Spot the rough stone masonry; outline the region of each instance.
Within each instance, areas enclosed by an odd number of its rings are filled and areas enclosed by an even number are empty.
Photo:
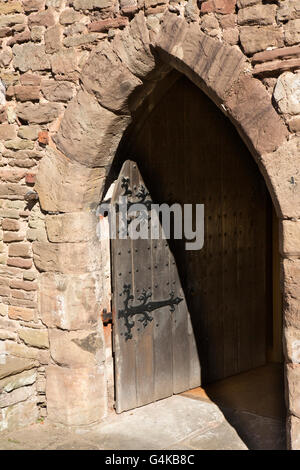
[[[100,198],[106,175],[121,137],[131,119],[131,114],[157,81],[173,67],[184,73],[206,91],[216,104],[223,107],[257,159],[271,192],[281,226],[282,281],[285,327],[284,332],[289,448],[300,449],[300,194],[299,190],[300,144],[300,0],[203,0],[174,1],[161,0],[0,0],[0,7],[0,215],[1,219],[0,246],[0,431],[16,429],[44,418],[49,412],[49,419],[68,425],[80,425],[101,421],[107,414],[108,378],[103,331],[98,314],[106,301],[107,259],[95,260],[95,207]],[[207,53],[199,56],[199,48]]]

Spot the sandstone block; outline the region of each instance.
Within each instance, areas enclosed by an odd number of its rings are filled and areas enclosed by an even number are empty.
[[[262,171],[266,176],[266,181],[269,181],[270,190],[275,196],[273,200],[277,207],[278,214],[285,218],[296,218],[300,217],[300,187],[297,183],[300,154],[300,136],[295,136],[295,137],[282,145],[274,152],[263,155],[261,163]]]
[[[66,37],[63,41],[63,45],[67,47],[72,47],[83,46],[87,44],[90,44],[95,43],[99,40],[104,38],[106,36],[100,33],[99,33],[91,32],[93,33],[84,34],[80,34],[68,37]]]
[[[27,291],[33,291],[37,290],[37,283],[33,282],[16,280],[11,280],[9,283],[10,288],[13,289],[21,289]]]
[[[285,347],[285,351],[288,362],[291,362],[295,364],[300,364],[300,329],[293,328],[291,327],[287,327],[284,331]]]
[[[293,73],[291,72],[287,72],[279,76],[275,87],[273,95],[281,113],[285,113],[293,115],[300,113],[300,72]]]
[[[69,25],[74,23],[78,21],[82,18],[82,15],[73,9],[72,8],[68,8],[64,10],[61,12],[59,19],[60,24],[65,25]]]
[[[91,10],[96,8],[99,9],[103,9],[111,7],[113,5],[113,1],[111,0],[74,0],[73,3],[73,7],[77,10]]]
[[[43,9],[45,5],[45,0],[23,0],[23,7],[26,13],[27,12],[31,12],[36,11],[43,10]]]
[[[22,11],[22,7],[21,2],[17,1],[10,1],[8,2],[1,2],[0,7],[0,14],[5,15],[12,13],[21,13]]]
[[[34,143],[30,141],[26,141],[22,139],[18,138],[16,138],[12,140],[5,141],[4,145],[7,149],[18,150],[33,149],[34,145]]]
[[[23,86],[40,86],[41,82],[41,77],[35,74],[29,73],[31,72],[26,72],[20,76],[20,81]]]
[[[66,81],[62,81],[58,82],[54,80],[43,80],[41,92],[48,101],[59,101],[66,102],[73,98],[75,93],[75,89],[74,85]]]
[[[241,73],[245,66],[244,57],[242,53],[237,49],[223,44],[219,41],[208,36],[199,30],[199,26],[192,24],[188,27],[184,21],[172,14],[168,14],[165,18],[162,28],[157,47],[163,57],[168,57],[168,61],[178,70],[186,75],[198,86],[216,101],[224,100],[230,89]],[[222,62],[222,67],[220,70],[220,59]],[[203,52],[199,55],[199,48]]]
[[[266,5],[259,4],[252,6],[239,10],[237,17],[237,21],[239,25],[261,25],[263,26],[276,24],[275,18],[277,7],[276,5]]]
[[[20,126],[19,130],[18,131],[18,137],[29,140],[37,140],[39,131],[40,131],[40,127],[34,125],[30,126],[26,125],[28,126]]]
[[[0,370],[0,379],[13,376],[22,372],[36,368],[39,364],[37,362],[32,360],[8,357],[9,356],[4,356],[4,361],[1,365]]]
[[[5,28],[12,27],[19,24],[24,24],[25,22],[25,15],[21,14],[13,14],[11,15],[1,15],[0,20],[0,28]]]
[[[98,331],[73,331],[69,332],[56,329],[49,329],[49,336],[51,352],[51,357],[58,365],[66,367],[77,368],[93,367],[99,365],[104,362],[105,356],[103,340]]]
[[[18,332],[20,339],[26,344],[33,347],[44,349],[49,347],[49,344],[48,331],[44,329],[25,328],[21,328]]]
[[[7,260],[7,264],[8,266],[12,266],[24,269],[28,269],[32,268],[33,264],[31,259],[27,259],[16,257],[12,257],[14,258],[9,257]]]
[[[67,242],[71,243],[91,240],[95,239],[97,219],[95,214],[87,212],[79,212],[75,213],[54,215],[50,215],[46,216],[46,227],[48,238],[50,242],[58,243]]]
[[[62,112],[64,108],[61,104],[53,103],[42,103],[38,104],[26,103],[25,104],[21,104],[17,106],[17,116],[23,120],[33,124],[42,124],[50,122],[57,118]]]
[[[34,384],[29,386],[21,387],[8,393],[6,392],[2,392],[0,396],[0,408],[10,407],[11,406],[16,404],[20,402],[22,402],[35,395],[35,388]]]
[[[300,375],[300,364],[292,364],[288,363],[290,364],[286,364],[286,374],[288,385],[288,405],[290,413],[299,418],[300,418],[300,391],[299,387]]]
[[[300,256],[300,221],[282,220],[280,225],[280,229],[281,235],[280,239],[281,243],[280,250],[283,255]]]
[[[10,140],[15,138],[16,136],[16,129],[15,125],[7,124],[0,124],[0,140]]]
[[[26,427],[37,422],[38,416],[38,407],[36,402],[36,398],[34,396],[23,402],[18,403],[10,407],[4,408],[2,410],[2,419],[0,422],[0,431],[13,431],[22,427]]]
[[[54,54],[51,58],[51,62],[52,70],[54,74],[58,74],[67,75],[76,71],[77,71],[77,59],[76,52],[71,50],[69,51],[61,51],[57,53]]]
[[[48,366],[47,371],[46,391],[48,410],[48,416],[49,420],[66,425],[86,425],[98,422],[106,415],[106,398],[102,391],[106,388],[104,373],[99,367],[90,368],[70,369],[57,366]]]
[[[283,31],[282,27],[274,26],[242,26],[240,29],[240,38],[243,49],[245,53],[250,55],[255,53],[259,51],[263,51],[269,47],[281,47],[284,45],[283,40]]]
[[[119,16],[121,17],[112,18],[101,20],[95,21],[91,23],[88,25],[88,29],[93,32],[106,32],[111,28],[119,28],[127,26],[129,22],[128,18]]]
[[[0,392],[4,391],[7,392],[11,392],[11,391],[25,386],[34,384],[36,381],[37,376],[36,369],[31,369],[33,370],[27,370],[23,372],[12,375],[1,380],[0,381]]]
[[[298,133],[300,132],[300,116],[295,116],[288,121],[288,125],[291,132]]]
[[[288,132],[284,124],[272,106],[271,100],[262,83],[258,80],[251,78],[244,77],[238,81],[232,90],[231,95],[226,102],[226,106],[230,111],[231,119],[234,119],[238,128],[242,128],[245,136],[245,140],[249,142],[248,146],[253,146],[256,152],[260,154],[274,150],[286,139]]]
[[[105,173],[105,168],[88,168],[76,162],[72,162],[51,149],[49,147],[40,164],[35,186],[35,190],[38,192],[41,206],[44,210],[50,211],[69,212],[75,212],[86,208],[90,209],[90,205],[97,205],[103,188]]]
[[[2,222],[2,226],[3,230],[14,231],[18,231],[20,227],[20,225],[18,221],[17,220],[7,219],[3,219]]]
[[[28,86],[16,85],[14,88],[14,92],[17,100],[24,102],[25,101],[35,101],[39,100],[39,87],[30,85]]]
[[[280,22],[281,21],[285,22],[289,20],[300,18],[300,10],[298,0],[282,0],[280,1],[279,2],[279,6],[277,12],[277,18]]]
[[[300,18],[297,19],[289,21],[285,26],[284,24],[284,33],[285,43],[288,45],[294,45],[299,44],[300,40]]]
[[[99,274],[68,275],[64,275],[56,273],[45,273],[40,276],[39,304],[43,323],[52,328],[56,327],[67,330],[73,330],[90,329],[96,327],[99,320],[100,305],[97,297],[97,293],[101,288],[101,279]]]
[[[213,12],[223,14],[227,14],[234,13],[235,10],[236,0],[208,0],[201,3],[201,12],[202,14],[209,13]]]
[[[300,450],[300,419],[294,416],[289,416],[288,421],[289,439],[288,448],[292,450]]]
[[[45,40],[45,52],[49,54],[52,54],[59,51],[61,47],[62,35],[62,29],[60,25],[56,25],[52,27],[47,29],[44,36]]]
[[[22,72],[25,72],[29,70],[36,71],[45,70],[49,70],[51,67],[49,58],[45,52],[45,47],[46,46],[32,43],[27,43],[23,44],[18,44],[14,45],[12,49],[14,56],[13,63],[14,67],[18,69]]]
[[[54,139],[58,149],[71,159],[90,167],[97,166],[105,166],[111,162],[124,131],[131,120],[130,116],[119,116],[102,107],[93,96],[88,93],[81,91],[72,101],[67,108],[59,130]]]
[[[90,93],[94,93],[100,104],[113,111],[122,112],[129,112],[130,105],[129,100],[131,94],[140,87],[142,86],[142,82],[129,71],[122,63],[118,57],[107,43],[103,43],[91,54],[90,59],[86,62],[83,73],[81,78],[85,88]]]
[[[64,273],[84,273],[99,270],[100,259],[95,254],[99,249],[98,242],[66,243],[56,244],[44,242],[33,242],[34,264],[41,271],[54,271]]]
[[[11,243],[9,246],[8,250],[9,256],[15,256],[26,257],[30,257],[30,244],[26,243]]]
[[[52,9],[50,7],[49,9],[40,11],[37,13],[33,13],[29,15],[28,20],[28,24],[30,27],[33,26],[43,26],[47,27],[54,26],[55,24],[55,20]]]
[[[113,41],[113,48],[116,53],[122,62],[127,66],[131,73],[141,78],[148,77],[155,68],[155,60],[150,48],[150,42],[149,31],[146,24],[145,18],[142,12],[139,12],[130,23],[130,26],[123,31],[122,36],[116,35]]]

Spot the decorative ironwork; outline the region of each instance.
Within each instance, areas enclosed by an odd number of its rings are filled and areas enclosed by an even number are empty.
[[[140,302],[140,304],[136,305],[129,304],[134,300],[134,296],[131,293],[131,284],[124,284],[123,289],[123,294],[125,295],[124,304],[124,309],[118,310],[118,318],[124,318],[124,322],[127,329],[125,333],[125,341],[132,339],[132,335],[131,331],[135,324],[135,321],[131,320],[135,315],[141,315],[141,317],[137,320],[142,323],[144,328],[153,320],[153,317],[148,314],[153,311],[166,306],[170,306],[170,312],[174,312],[175,306],[179,304],[183,299],[179,297],[175,297],[174,291],[170,293],[170,298],[165,300],[158,301],[154,301],[148,300],[152,297],[152,293],[150,290],[144,289],[138,299]]]

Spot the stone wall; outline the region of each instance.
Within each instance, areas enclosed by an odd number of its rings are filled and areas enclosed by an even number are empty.
[[[297,163],[299,157],[300,111],[300,10],[298,0],[269,1],[245,0],[168,1],[164,0],[1,0],[0,5],[0,147],[1,155],[0,214],[2,226],[0,248],[0,399],[0,430],[27,424],[46,415],[45,388],[45,368],[47,372],[47,396],[51,419],[68,424],[89,423],[104,418],[107,412],[105,354],[103,330],[100,318],[101,309],[107,306],[107,288],[103,288],[103,260],[94,256],[101,248],[95,239],[96,203],[100,198],[104,180],[120,138],[141,98],[127,101],[122,94],[130,95],[147,83],[149,92],[153,81],[173,65],[200,85],[207,81],[206,92],[226,111],[253,151],[270,186],[277,212],[282,221],[283,288],[285,293],[287,377],[291,447],[299,446],[300,423],[299,400],[299,296],[300,219]],[[163,56],[172,57],[164,71],[153,72],[158,56],[153,51],[166,12],[202,34],[203,41],[193,40],[193,33],[168,51],[169,44],[157,42]],[[226,69],[227,51],[237,68],[226,72],[236,84],[233,92],[214,82],[210,76]],[[205,65],[207,59],[202,46],[219,59],[204,79],[194,57]],[[257,104],[264,102],[264,113],[256,114]],[[136,60],[131,57],[145,46],[145,52]],[[35,186],[36,175],[41,161],[42,175]],[[177,34],[173,27],[168,34],[171,43]],[[99,147],[107,148],[106,156],[99,158]],[[105,58],[97,70],[98,53]],[[250,85],[253,95],[252,104],[248,98]],[[40,200],[35,199],[34,189],[38,190]],[[132,52],[132,44],[140,43],[137,48]],[[226,44],[226,53],[219,44]]]

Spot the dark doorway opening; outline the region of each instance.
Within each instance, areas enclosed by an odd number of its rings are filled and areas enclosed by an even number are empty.
[[[185,240],[170,240],[170,246],[174,255],[190,312],[201,365],[201,387],[188,394],[195,399],[210,399],[216,403],[250,448],[284,448],[284,422],[285,416],[282,356],[281,305],[279,282],[278,223],[266,185],[253,158],[231,123],[206,95],[181,74],[174,72],[161,82],[137,112],[134,120],[120,144],[111,174],[115,179],[123,162],[128,158],[137,162],[146,185],[156,203],[205,204],[205,237],[203,250],[197,251],[185,251]]]

